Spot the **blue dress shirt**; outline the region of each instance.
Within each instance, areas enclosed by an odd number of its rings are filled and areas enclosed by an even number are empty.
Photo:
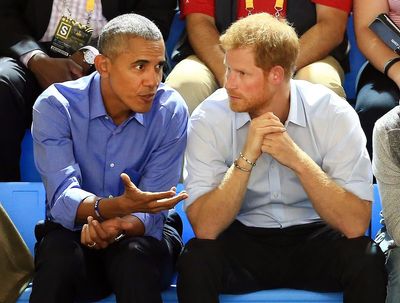
[[[316,85],[303,81],[291,80],[290,109],[285,126],[291,139],[318,164],[327,175],[338,184],[362,199],[372,201],[372,179],[371,164],[366,148],[366,138],[361,128],[357,114],[347,102],[322,85]],[[191,116],[188,129],[188,145],[186,151],[186,170],[185,187],[190,197],[185,202],[186,208],[198,198],[218,186],[229,168],[242,150],[248,134],[250,118],[249,113],[235,113],[230,109],[226,90],[221,88],[199,105]],[[270,228],[282,228],[294,225],[305,224],[320,220],[298,178],[291,169],[281,164],[268,154],[263,153],[252,170],[244,200],[237,219],[247,226]]]
[[[183,153],[186,145],[186,136],[188,115],[185,103],[178,93],[164,84],[160,84],[151,109],[148,113],[134,113],[122,124],[116,125],[108,115],[104,106],[100,88],[100,77],[98,72],[74,81],[52,85],[41,94],[34,105],[32,131],[36,165],[46,187],[46,217],[72,230],[81,229],[75,224],[76,211],[82,200],[91,195],[106,197],[113,197],[123,194],[124,188],[119,174],[126,172],[137,187],[144,191],[165,191],[178,184],[181,171]],[[144,223],[146,235],[160,239],[167,211],[159,214],[133,213]]]

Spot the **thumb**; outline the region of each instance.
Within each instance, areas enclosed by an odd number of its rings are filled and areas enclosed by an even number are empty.
[[[130,188],[136,190],[137,190],[137,188],[133,182],[132,182],[130,178],[126,173],[122,173],[120,176],[124,185],[125,188]]]

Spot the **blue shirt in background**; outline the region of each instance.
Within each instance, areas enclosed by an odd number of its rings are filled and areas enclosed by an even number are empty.
[[[106,197],[113,197],[121,195],[125,189],[119,175],[123,172],[127,173],[138,188],[144,191],[166,191],[179,182],[182,163],[182,157],[186,144],[186,135],[188,115],[187,108],[181,96],[171,88],[160,84],[151,109],[148,113],[133,113],[128,120],[116,126],[106,112],[100,90],[100,77],[97,72],[78,80],[52,85],[41,94],[34,105],[32,131],[36,165],[46,187],[46,214],[47,218],[61,224],[68,229],[75,230],[82,228],[75,224],[76,211],[82,200],[91,195]],[[145,225],[145,235],[161,239],[163,226],[167,211],[158,214],[134,213]]]

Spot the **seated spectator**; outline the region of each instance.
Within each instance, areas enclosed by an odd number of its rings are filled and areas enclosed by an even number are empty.
[[[34,105],[32,131],[36,163],[46,188],[46,222],[37,226],[39,236],[35,257],[35,273],[30,303],[57,302],[96,301],[114,291],[118,302],[161,303],[161,290],[170,285],[174,262],[182,249],[179,216],[168,217],[171,224],[164,226],[168,210],[187,197],[185,191],[176,196],[176,188],[182,167],[182,158],[186,143],[186,132],[188,116],[187,108],[180,95],[160,82],[165,62],[165,47],[160,30],[148,19],[140,15],[126,14],[115,18],[106,24],[99,38],[98,47],[100,54],[95,59],[96,72],[77,80],[52,85],[41,94]]]
[[[166,83],[180,92],[188,105],[190,113],[202,101],[218,88],[223,86],[225,71],[223,61],[224,56],[219,44],[219,37],[232,22],[250,14],[261,12],[267,12],[279,18],[284,18],[294,25],[300,38],[301,45],[299,57],[296,62],[295,78],[322,84],[332,89],[341,96],[346,97],[342,84],[344,80],[344,71],[347,67],[347,40],[345,34],[349,12],[351,8],[351,1],[292,0],[282,1],[284,7],[277,7],[278,1],[273,0],[265,1],[258,0],[250,1],[236,1],[192,0],[190,1],[181,1],[182,14],[186,21],[187,36],[189,43],[180,48],[180,57],[191,55],[177,64],[166,79]],[[245,3],[254,3],[248,8]]]
[[[400,247],[400,210],[399,206],[400,188],[400,106],[396,106],[377,121],[373,133],[373,149],[374,153],[373,160],[373,170],[378,184],[383,210],[384,222],[387,230],[380,236],[386,238],[384,249],[386,249],[387,257],[386,266],[388,274],[387,298],[386,303],[396,303],[400,302]]]
[[[17,299],[27,286],[31,279],[33,274],[33,258],[27,246],[5,210],[0,202],[0,271],[0,276],[3,278],[0,284],[0,302],[5,303],[15,303]]]
[[[32,106],[38,95],[52,83],[61,82],[78,78],[83,75],[82,68],[72,60],[65,55],[70,55],[80,47],[88,43],[95,45],[99,33],[107,21],[123,13],[134,12],[145,16],[156,23],[160,28],[166,40],[177,4],[177,0],[73,0],[69,1],[61,0],[48,1],[34,0],[15,1],[11,0],[0,0],[0,139],[2,146],[0,153],[0,181],[18,181],[20,177],[19,170],[20,146],[25,130],[31,125]],[[67,18],[67,27],[73,22],[69,18],[89,26],[80,32],[86,38],[77,43],[77,39],[67,40],[54,39],[57,27],[62,18]],[[93,38],[88,41],[91,32]]]
[[[191,116],[188,131],[188,144],[186,152],[187,174],[185,184],[189,197],[185,202],[186,211],[196,236],[188,242],[178,262],[178,295],[181,303],[217,302],[220,293],[241,293],[274,288],[291,288],[318,291],[344,291],[344,302],[384,303],[386,294],[386,276],[383,254],[370,238],[363,235],[370,222],[372,191],[371,165],[365,146],[366,141],[354,110],[348,103],[324,86],[291,79],[300,49],[300,43],[293,28],[266,13],[246,17],[234,23],[220,39],[225,54],[226,74],[225,88],[218,90],[198,106]]]
[[[400,81],[400,60],[398,55],[392,50],[369,28],[369,24],[381,13],[387,13],[396,24],[400,27],[400,1],[396,0],[381,0],[369,1],[366,6],[366,1],[360,0],[354,0],[354,19],[355,33],[359,49],[369,62],[360,74],[357,86],[357,95],[355,108],[359,116],[361,124],[367,138],[367,148],[371,158],[373,153],[372,146],[372,135],[374,124],[380,117],[399,104],[400,93],[399,89]]]

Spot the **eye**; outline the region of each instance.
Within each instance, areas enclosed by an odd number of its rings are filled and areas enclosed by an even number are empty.
[[[144,69],[144,64],[137,64],[135,67],[135,69],[140,70]]]
[[[157,70],[163,70],[163,69],[165,65],[165,63],[160,63],[156,65],[155,68]]]

